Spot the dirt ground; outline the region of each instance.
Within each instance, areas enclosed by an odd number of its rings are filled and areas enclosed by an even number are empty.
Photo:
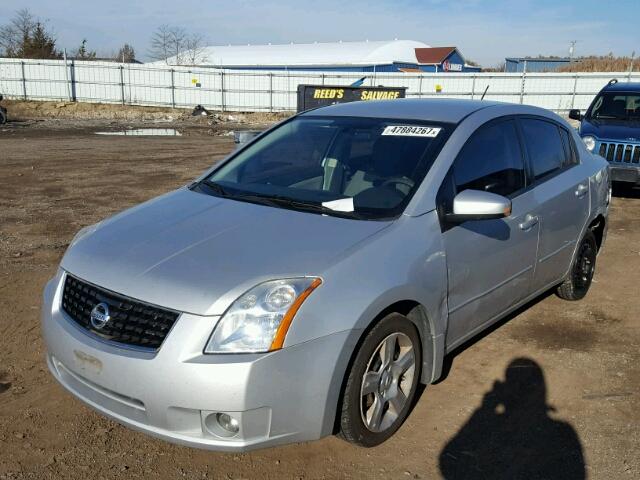
[[[569,304],[549,294],[453,354],[445,379],[425,389],[406,423],[391,440],[373,449],[356,448],[336,438],[241,454],[222,454],[175,446],[132,431],[102,417],[63,391],[47,372],[39,324],[41,293],[76,231],[111,214],[182,185],[234,148],[224,126],[186,121],[178,125],[184,135],[171,137],[98,136],[93,131],[132,126],[158,126],[155,119],[96,119],[85,122],[61,119],[17,122],[0,128],[0,479],[40,478],[279,479],[385,478],[538,478],[540,465],[552,463],[557,473],[550,478],[576,478],[611,479],[640,479],[640,294],[640,195],[628,191],[613,199],[608,242],[598,261],[596,280],[586,300]],[[165,121],[175,127],[175,119]]]

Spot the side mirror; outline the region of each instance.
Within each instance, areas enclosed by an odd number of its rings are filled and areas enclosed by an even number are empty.
[[[446,220],[456,223],[472,220],[476,220],[495,219],[507,217],[511,214],[512,205],[509,199],[500,195],[489,192],[477,190],[464,190],[455,196],[453,203],[453,212],[446,215]]]
[[[582,116],[579,109],[571,109],[569,112],[569,118],[574,120],[578,120],[578,121],[582,120]]]

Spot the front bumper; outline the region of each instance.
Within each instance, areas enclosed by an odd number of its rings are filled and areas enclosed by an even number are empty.
[[[313,440],[332,433],[341,383],[352,349],[353,331],[342,332],[266,354],[203,355],[202,350],[218,318],[182,314],[158,351],[146,351],[116,346],[88,334],[74,323],[59,307],[64,274],[60,272],[45,288],[42,316],[42,329],[47,348],[47,362],[52,374],[68,391],[99,412],[129,427],[172,442],[200,448],[228,451],[243,451],[286,443]],[[239,421],[239,432],[231,437],[214,422],[216,413],[227,413]]]
[[[629,165],[613,163],[610,163],[610,170],[611,180],[614,182],[622,182],[634,184],[640,184],[640,165]]]

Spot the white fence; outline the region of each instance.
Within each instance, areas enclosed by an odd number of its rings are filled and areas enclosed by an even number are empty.
[[[298,84],[349,85],[366,74],[362,73],[244,70],[226,70],[200,67],[196,68],[81,61],[0,59],[0,93],[9,98],[36,100],[53,100],[179,107],[192,107],[198,104],[214,110],[239,111],[283,111],[296,109]],[[534,105],[562,113],[572,108],[586,109],[595,94],[613,77],[621,81],[640,81],[640,72],[624,73],[444,73],[435,74],[397,73],[367,74],[365,85],[407,86],[407,97],[443,97],[479,99],[487,87],[486,99]],[[436,86],[441,86],[441,92],[436,92]]]

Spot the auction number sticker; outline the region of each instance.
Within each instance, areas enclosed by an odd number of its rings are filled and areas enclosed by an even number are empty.
[[[442,129],[438,127],[428,127],[400,125],[388,125],[381,134],[384,136],[399,136],[422,137],[435,138]]]

